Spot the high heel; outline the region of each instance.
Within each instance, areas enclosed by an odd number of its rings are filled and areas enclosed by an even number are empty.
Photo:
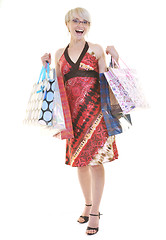
[[[95,230],[97,232],[91,233],[85,233],[88,235],[92,235],[96,234],[99,230],[99,227],[95,228],[89,227],[88,225],[87,230]],[[94,214],[89,214],[92,216],[98,216],[100,220],[100,216],[103,214],[100,214],[100,211],[98,215]]]
[[[81,223],[78,219],[77,223],[78,221],[80,224],[87,223],[89,220],[89,216],[81,216],[83,215],[79,216],[85,220],[82,222]],[[92,204],[89,205],[87,204],[84,205],[88,207],[92,206]]]

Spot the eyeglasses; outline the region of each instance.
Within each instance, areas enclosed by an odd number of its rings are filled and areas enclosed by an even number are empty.
[[[81,21],[78,19],[73,19],[72,22],[77,25],[82,23],[84,26],[85,24],[85,26],[90,24],[91,23],[86,20],[82,21]]]

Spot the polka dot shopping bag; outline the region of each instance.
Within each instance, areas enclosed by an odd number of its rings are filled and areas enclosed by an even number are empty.
[[[55,71],[55,69],[50,69],[48,62],[45,67],[43,66],[40,74],[38,82],[33,85],[32,91],[29,98],[25,119],[23,123],[42,127],[41,128],[51,132],[51,134],[56,134],[63,131],[71,134],[64,134],[64,138],[72,137],[72,128],[70,112],[66,118],[66,108],[69,112],[69,108],[64,86],[57,78]],[[63,95],[63,100],[62,98]]]

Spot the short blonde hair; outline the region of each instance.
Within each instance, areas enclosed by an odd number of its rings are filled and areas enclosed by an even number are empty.
[[[74,18],[77,14],[79,16],[90,23],[91,23],[91,20],[89,12],[85,9],[83,8],[77,8],[69,10],[65,16],[65,22],[67,26],[67,23],[73,19],[73,16]]]

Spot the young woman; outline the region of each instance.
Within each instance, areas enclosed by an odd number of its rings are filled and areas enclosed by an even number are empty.
[[[58,50],[55,55],[55,59],[56,73],[58,78],[63,77],[68,98],[71,114],[74,134],[74,138],[67,140],[66,147],[66,164],[70,165],[78,168],[78,176],[79,180],[85,200],[85,206],[81,216],[79,217],[78,222],[82,224],[83,223],[88,222],[88,226],[86,232],[89,236],[97,233],[99,229],[99,221],[100,215],[99,208],[103,192],[105,177],[103,163],[111,161],[118,158],[118,154],[115,141],[115,136],[108,136],[107,130],[101,110],[99,73],[105,72],[107,68],[106,64],[104,51],[100,45],[91,43],[85,41],[85,37],[89,30],[91,22],[89,13],[84,8],[77,8],[69,11],[65,17],[65,22],[71,37],[69,45],[66,47]],[[113,46],[107,46],[106,53],[111,55],[117,62],[119,57],[117,52]],[[47,61],[51,64],[51,55],[46,53],[42,58],[43,66]]]

